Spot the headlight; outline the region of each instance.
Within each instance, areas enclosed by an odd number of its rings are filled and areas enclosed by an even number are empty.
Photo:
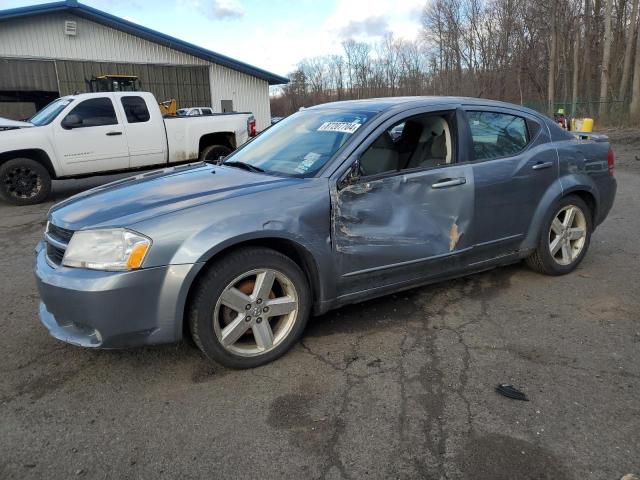
[[[125,229],[120,228],[116,229],[103,229],[80,231],[74,233],[68,245],[62,262],[63,266],[112,271],[123,271],[140,268],[151,245],[151,240],[143,235]]]

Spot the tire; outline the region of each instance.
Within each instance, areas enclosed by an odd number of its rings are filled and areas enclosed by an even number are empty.
[[[211,145],[204,148],[200,154],[199,160],[204,162],[217,163],[221,157],[229,155],[233,151],[229,147],[222,145]]]
[[[51,191],[51,178],[49,172],[43,165],[36,161],[28,158],[18,158],[7,161],[0,166],[0,196],[6,201],[12,204],[21,206],[41,203],[48,197]]]
[[[225,366],[240,369],[252,368],[275,360],[291,348],[301,336],[310,315],[311,299],[309,286],[305,275],[292,260],[276,251],[266,248],[252,247],[240,249],[225,256],[210,266],[195,286],[188,309],[190,332],[195,343],[207,357]]]
[[[549,275],[562,275],[572,272],[580,263],[586,254],[588,249],[593,228],[593,213],[588,206],[579,196],[569,195],[559,200],[548,212],[542,227],[536,250],[525,260],[529,267],[535,271]],[[575,208],[571,225],[567,226],[567,212]],[[578,238],[579,229],[584,229],[584,235]],[[557,247],[556,253],[552,253],[552,247]],[[558,240],[559,246],[554,242]],[[555,232],[565,232],[560,234]]]

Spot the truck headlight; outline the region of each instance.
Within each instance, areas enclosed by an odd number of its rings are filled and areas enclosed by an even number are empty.
[[[140,268],[151,245],[151,240],[143,235],[121,228],[114,229],[102,229],[79,231],[74,233],[68,245],[63,258],[62,265],[69,267],[75,267],[99,270],[114,271],[125,271]]]

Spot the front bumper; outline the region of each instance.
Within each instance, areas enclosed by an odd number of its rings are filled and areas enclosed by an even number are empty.
[[[174,342],[182,337],[182,319],[188,288],[202,264],[164,266],[125,272],[109,272],[63,267],[52,267],[46,262],[44,247],[40,243],[36,249],[36,258],[34,271],[41,300],[39,312],[40,319],[52,336],[65,342],[85,347],[100,348],[116,348]]]

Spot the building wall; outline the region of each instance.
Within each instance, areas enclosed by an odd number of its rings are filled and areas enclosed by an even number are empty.
[[[209,79],[212,104],[216,112],[221,111],[221,100],[232,100],[235,111],[251,111],[256,118],[257,128],[260,131],[270,126],[270,107],[268,82],[215,64],[210,66]]]
[[[259,130],[265,128],[270,124],[270,112],[268,90],[268,82],[199,58],[114,29],[71,14],[59,13],[12,20],[0,23],[0,57],[8,57],[92,61],[92,62],[143,63],[166,65],[195,65],[208,66],[211,103],[215,111],[220,111],[220,100],[233,100],[234,108],[239,111],[252,111],[256,116]],[[68,36],[64,34],[64,20],[74,20],[77,24],[77,36]]]

